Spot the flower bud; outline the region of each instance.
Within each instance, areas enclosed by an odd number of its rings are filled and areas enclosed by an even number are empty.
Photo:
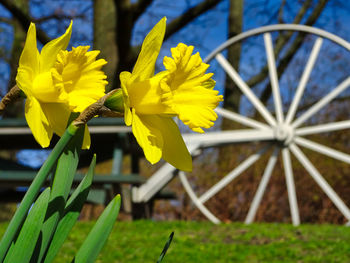
[[[104,105],[112,111],[119,113],[124,114],[124,105],[123,94],[121,89],[117,89],[111,94],[107,97],[104,103]]]

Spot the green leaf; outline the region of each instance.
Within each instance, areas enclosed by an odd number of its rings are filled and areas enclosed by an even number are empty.
[[[57,228],[53,237],[50,245],[48,249],[44,263],[52,262],[54,258],[63,244],[68,235],[70,231],[73,227],[79,216],[81,210],[87,198],[92,182],[94,171],[96,164],[96,156],[95,154],[91,163],[87,174],[81,182],[78,187],[73,193],[67,202],[65,210],[64,215],[58,224]]]
[[[10,262],[8,263],[18,262],[25,263],[30,261],[33,251],[37,242],[40,242],[40,238],[39,236],[40,232],[44,219],[48,204],[50,193],[50,188],[47,188],[39,197],[35,203],[30,211],[26,220],[25,221],[17,239],[14,244],[9,251],[5,259],[4,263]]]
[[[71,139],[75,134],[79,128],[71,124],[67,129],[58,142],[41,168],[28,189],[20,205],[16,211],[5,232],[0,243],[0,261],[1,263],[21,226],[26,217],[29,210],[32,204],[40,191],[43,184],[46,180],[52,169],[56,163],[59,157]]]
[[[161,263],[171,243],[174,235],[174,232],[172,232],[169,237],[159,257],[157,261],[157,263]]]
[[[97,221],[93,228],[90,232],[82,245],[76,255],[72,262],[83,263],[87,263],[94,262],[105,243],[112,229],[118,215],[121,203],[120,195],[117,195],[107,206],[102,214]]]
[[[37,255],[36,262],[41,262],[49,246],[52,237],[56,229],[59,218],[63,216],[66,200],[71,189],[72,184],[77,168],[83,140],[85,126],[79,128],[72,140],[68,144],[58,160],[56,170],[54,175],[50,199],[44,223],[41,231],[42,237],[42,241],[39,245],[38,243],[34,253]],[[69,120],[69,123],[75,119],[80,113],[72,113]]]

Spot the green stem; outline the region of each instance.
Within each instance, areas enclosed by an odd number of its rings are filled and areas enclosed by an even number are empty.
[[[55,165],[56,162],[71,139],[76,133],[79,128],[73,124],[70,124],[63,135],[58,142],[41,168],[28,189],[22,201],[5,232],[0,243],[0,262],[2,262],[9,248],[20,228],[32,204],[40,191],[42,186],[46,180],[50,172]]]

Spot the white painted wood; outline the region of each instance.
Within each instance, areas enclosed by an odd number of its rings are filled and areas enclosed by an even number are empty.
[[[290,123],[294,117],[298,106],[305,89],[306,85],[308,81],[313,68],[316,60],[318,56],[323,40],[322,38],[318,37],[316,40],[305,68],[305,69],[303,73],[296,92],[290,107],[288,111],[286,119],[286,123]]]
[[[124,132],[131,132],[131,127],[125,126],[90,126],[89,129],[90,133],[95,134],[95,133],[106,134]],[[27,127],[4,127],[0,128],[0,135],[6,135],[10,134],[14,135],[18,134],[19,135],[28,134],[32,134],[32,131]]]
[[[166,185],[172,180],[175,175],[176,168],[168,163],[166,163],[143,184],[141,186],[132,188],[132,198],[133,202],[138,203],[143,202],[147,202],[156,194]],[[200,146],[199,144],[194,144],[190,146],[187,148],[192,155]]]
[[[273,46],[270,33],[265,33],[264,36],[264,40],[265,46],[268,65],[270,81],[272,89],[274,103],[277,120],[278,123],[282,123],[284,118],[283,116],[283,112],[279,86],[277,73],[274,53]]]
[[[190,185],[184,172],[180,171],[179,173],[179,177],[186,191],[190,197],[191,199],[202,213],[211,221],[216,224],[220,224],[220,220],[215,216],[199,201],[197,197],[193,191],[191,186]]]
[[[256,153],[252,155],[244,161],[232,171],[228,174],[222,179],[203,194],[198,198],[201,203],[203,204],[226,186],[249,167],[255,163],[267,150],[269,147],[267,146],[262,149]]]
[[[216,55],[216,59],[221,66],[234,82],[235,82],[242,92],[260,113],[270,125],[275,125],[276,123],[275,119],[274,119],[270,113],[262,103],[256,96],[242,79],[236,71],[221,53],[220,53]]]
[[[219,115],[230,120],[232,120],[236,122],[252,128],[260,129],[264,130],[265,129],[271,129],[270,126],[266,125],[267,124],[262,123],[250,118],[244,116],[234,112],[232,112],[220,107],[219,107],[215,109],[215,112]]]
[[[253,222],[256,215],[257,210],[260,204],[266,188],[271,176],[273,170],[277,161],[277,157],[279,152],[279,150],[276,146],[273,152],[273,153],[269,159],[268,163],[266,167],[263,175],[253,199],[252,203],[250,207],[246,218],[245,221],[246,224],[250,224]]]
[[[293,122],[292,125],[293,129],[298,127],[308,119],[316,113],[326,105],[337,96],[342,92],[347,89],[350,85],[350,77],[348,77],[331,92],[315,104],[308,110]]]
[[[323,124],[312,126],[305,127],[299,128],[295,130],[295,134],[299,136],[303,136],[308,135],[334,131],[348,129],[350,128],[350,120],[346,120],[346,121],[335,122],[331,123]]]
[[[187,145],[199,144],[203,147],[211,147],[226,144],[233,143],[257,141],[261,141],[272,140],[274,139],[274,135],[272,130],[266,130],[244,129],[239,130],[215,132],[208,132],[203,134],[193,133],[187,134],[183,134],[184,140]]]
[[[289,150],[285,147],[282,151],[282,153],[283,161],[285,174],[289,201],[291,214],[292,222],[294,226],[298,226],[300,223],[300,219],[298,207],[294,180],[292,166]]]
[[[330,157],[347,163],[350,164],[350,155],[339,151],[320,144],[304,138],[298,137],[295,138],[295,142],[299,145]]]
[[[293,153],[299,161],[305,168],[309,173],[311,176],[320,187],[331,200],[339,210],[344,216],[346,218],[350,221],[350,210],[336,193],[322,176],[302,152],[295,144],[291,144],[290,148]]]
[[[265,26],[250,30],[242,33],[236,36],[231,38],[212,51],[204,60],[205,63],[207,63],[214,58],[216,54],[220,53],[228,47],[247,38],[268,32],[279,31],[283,30],[290,31],[299,31],[307,33],[316,35],[320,37],[328,39],[350,51],[350,43],[343,39],[333,34],[323,30],[314,27],[302,25],[292,24],[279,24],[273,25]]]

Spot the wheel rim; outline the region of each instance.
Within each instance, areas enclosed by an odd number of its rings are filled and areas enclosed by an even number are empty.
[[[315,151],[332,158],[350,164],[350,155],[302,137],[308,135],[342,130],[350,128],[349,120],[305,127],[299,127],[317,113],[337,96],[350,86],[350,76],[344,80],[325,96],[302,114],[295,118],[299,104],[320,51],[324,39],[328,39],[350,51],[350,43],[334,35],[320,29],[299,25],[274,25],[251,30],[241,34],[225,42],[211,53],[204,61],[209,62],[215,58],[219,64],[261,115],[266,123],[261,122],[221,108],[216,110],[219,115],[249,127],[249,130],[227,132],[215,142],[210,136],[215,136],[209,133],[200,136],[194,135],[183,136],[187,144],[195,143],[199,148],[222,143],[229,143],[259,141],[270,141],[270,145],[264,147],[249,157],[233,170],[200,196],[196,195],[184,172],[180,172],[179,177],[186,191],[194,203],[205,216],[214,223],[220,223],[219,219],[205,206],[205,202],[212,198],[222,189],[230,183],[263,156],[269,148],[273,146],[273,151],[268,161],[244,222],[252,224],[275,166],[279,155],[281,153],[285,176],[291,215],[293,225],[300,225],[300,219],[290,153],[292,153],[313,179],[348,221],[350,221],[350,210],[301,150],[299,146]],[[286,115],[283,111],[272,41],[270,32],[280,30],[303,31],[317,36],[294,96]],[[272,115],[221,53],[224,49],[244,39],[259,34],[263,34],[271,85],[275,116]]]

